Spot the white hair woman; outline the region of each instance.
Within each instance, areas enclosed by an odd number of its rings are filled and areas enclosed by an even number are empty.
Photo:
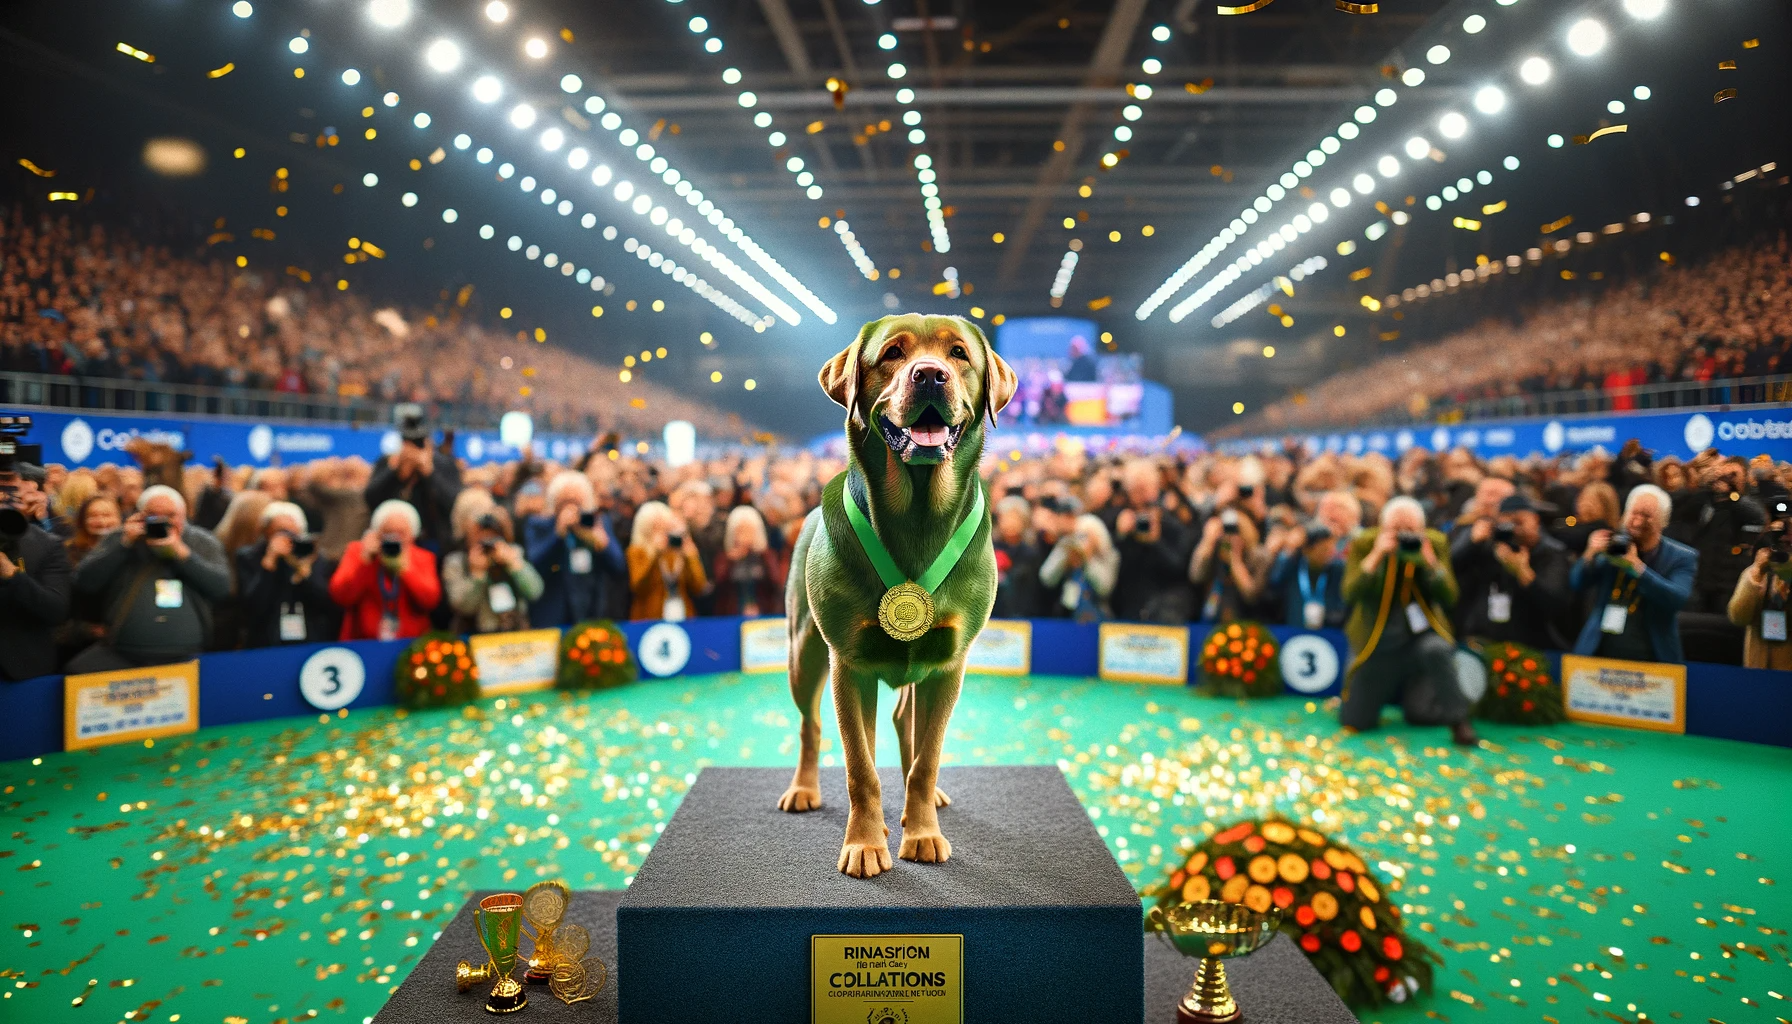
[[[1361,531],[1348,546],[1342,596],[1351,609],[1345,628],[1354,657],[1347,671],[1339,717],[1346,730],[1360,731],[1378,728],[1383,706],[1398,692],[1407,723],[1415,725],[1449,725],[1453,742],[1467,746],[1479,742],[1469,721],[1470,706],[1457,681],[1454,642],[1448,617],[1459,591],[1449,556],[1449,543],[1440,531],[1427,529],[1423,505],[1409,496],[1393,496],[1381,506],[1377,526]]]
[[[315,538],[309,535],[307,516],[298,505],[284,501],[272,501],[260,513],[260,540],[235,552],[238,603],[245,645],[252,648],[332,640],[340,634],[340,612],[329,594],[329,582],[336,567],[334,561],[320,556]]]
[[[521,518],[524,551],[545,585],[539,598],[531,601],[529,612],[531,624],[539,628],[567,625],[603,616],[608,588],[619,583],[625,571],[622,546],[614,540],[611,523],[600,507],[593,480],[577,471],[565,470],[554,475],[545,489],[545,509],[539,514]]]
[[[1096,622],[1111,617],[1108,601],[1119,575],[1120,559],[1105,523],[1096,515],[1082,514],[1075,519],[1073,530],[1059,540],[1041,566],[1040,579],[1045,586],[1057,595],[1056,607],[1049,614],[1072,617],[1081,622]]]
[[[661,619],[679,622],[688,617],[694,598],[708,590],[709,582],[696,547],[684,520],[661,501],[643,503],[636,513],[627,558],[631,596],[630,619]]]
[[[367,533],[349,544],[330,582],[330,596],[345,612],[341,640],[413,638],[428,630],[430,613],[442,599],[435,554],[415,544],[422,527],[420,515],[412,505],[400,499],[389,499],[374,508]]]
[[[733,509],[726,518],[722,547],[715,566],[715,614],[752,617],[784,615],[784,590],[787,568],[779,553],[769,548],[767,527],[761,513],[751,505],[741,505]]]
[[[1685,660],[1676,616],[1691,600],[1699,560],[1696,550],[1662,535],[1672,513],[1672,500],[1666,492],[1652,483],[1634,486],[1625,500],[1622,535],[1601,528],[1589,535],[1586,550],[1570,571],[1570,584],[1576,590],[1592,594],[1596,604],[1575,645],[1575,653],[1633,661],[1679,662]],[[1773,628],[1773,634],[1784,635],[1783,618]]]
[[[455,632],[488,633],[522,630],[529,625],[529,603],[540,597],[544,585],[540,575],[514,543],[510,517],[500,508],[490,509],[467,527],[465,548],[449,554],[443,562],[443,585],[447,600],[455,615]]]

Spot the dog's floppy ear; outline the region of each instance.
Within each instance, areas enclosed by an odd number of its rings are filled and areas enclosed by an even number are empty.
[[[857,422],[860,418],[857,405],[862,369],[860,356],[865,344],[883,322],[881,319],[865,325],[855,340],[825,364],[818,375],[820,386],[833,401],[847,409],[850,420]]]
[[[985,409],[992,428],[997,425],[997,414],[1009,404],[1017,390],[1018,378],[1011,366],[997,354],[980,328],[969,321],[962,322],[981,344],[986,355],[986,368],[984,376],[985,398]]]

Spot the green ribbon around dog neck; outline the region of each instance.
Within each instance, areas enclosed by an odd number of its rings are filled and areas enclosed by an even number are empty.
[[[933,562],[915,583],[931,595],[954,568],[969,545],[980,524],[985,505],[985,500],[980,482],[972,480],[975,493],[973,508],[956,529]],[[849,522],[885,587],[894,588],[908,581],[876,533],[859,501],[850,476],[845,484],[845,509]]]

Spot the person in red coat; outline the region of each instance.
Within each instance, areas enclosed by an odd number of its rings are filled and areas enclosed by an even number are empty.
[[[394,499],[382,503],[374,510],[367,534],[347,546],[329,587],[332,599],[345,610],[342,640],[415,638],[430,629],[430,613],[442,597],[435,555],[413,543],[421,530],[420,515],[405,501]]]

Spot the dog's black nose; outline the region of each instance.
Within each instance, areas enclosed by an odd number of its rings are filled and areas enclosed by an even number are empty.
[[[933,384],[942,386],[948,382],[950,375],[949,369],[942,363],[930,359],[913,364],[911,371],[911,379],[914,384],[921,385]]]

